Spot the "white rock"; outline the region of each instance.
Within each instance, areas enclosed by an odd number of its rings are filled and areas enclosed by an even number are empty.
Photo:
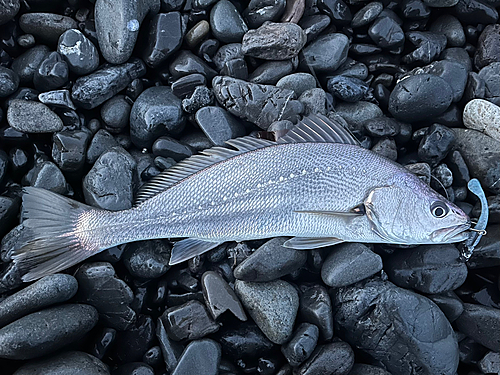
[[[466,127],[472,129],[482,132],[500,142],[500,107],[486,100],[480,99],[475,99],[468,102],[464,108],[463,117],[463,122]]]

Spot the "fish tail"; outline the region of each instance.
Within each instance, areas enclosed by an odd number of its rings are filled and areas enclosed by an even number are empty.
[[[84,230],[86,214],[99,211],[97,209],[60,195],[40,188],[26,187],[24,191],[21,217],[23,219],[22,224],[21,234],[16,243],[13,252],[12,259],[23,274],[22,279],[26,282],[35,280],[49,274],[55,273],[72,266],[97,253],[102,249],[98,241],[92,239],[92,231]]]

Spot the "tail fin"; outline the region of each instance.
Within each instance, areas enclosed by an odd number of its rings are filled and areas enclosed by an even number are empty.
[[[60,271],[76,264],[93,255],[99,251],[99,246],[86,239],[82,244],[81,231],[77,227],[83,213],[96,209],[76,201],[46,190],[27,186],[24,190],[22,210],[22,232],[15,247],[12,258],[24,275],[22,278],[25,282],[35,280],[49,274]]]

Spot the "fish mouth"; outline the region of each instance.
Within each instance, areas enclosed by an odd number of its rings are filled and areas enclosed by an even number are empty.
[[[466,240],[469,236],[468,228],[469,229],[471,225],[470,219],[466,223],[462,224],[440,229],[432,233],[432,239],[436,241],[436,242],[445,243],[460,242]]]

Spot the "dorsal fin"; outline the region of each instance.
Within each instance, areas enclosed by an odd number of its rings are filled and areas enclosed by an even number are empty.
[[[140,188],[135,199],[134,206],[141,204],[146,200],[158,194],[182,180],[206,168],[235,156],[254,150],[277,144],[272,141],[247,136],[226,141],[227,144],[236,149],[232,149],[218,146],[202,151],[202,154],[192,156],[180,162],[156,176]]]
[[[331,120],[324,116],[318,114],[303,118],[295,127],[282,137],[278,139],[278,143],[302,143],[306,142],[327,143],[339,143],[355,145],[359,145],[359,141],[352,135],[348,129],[343,126],[340,122]]]

